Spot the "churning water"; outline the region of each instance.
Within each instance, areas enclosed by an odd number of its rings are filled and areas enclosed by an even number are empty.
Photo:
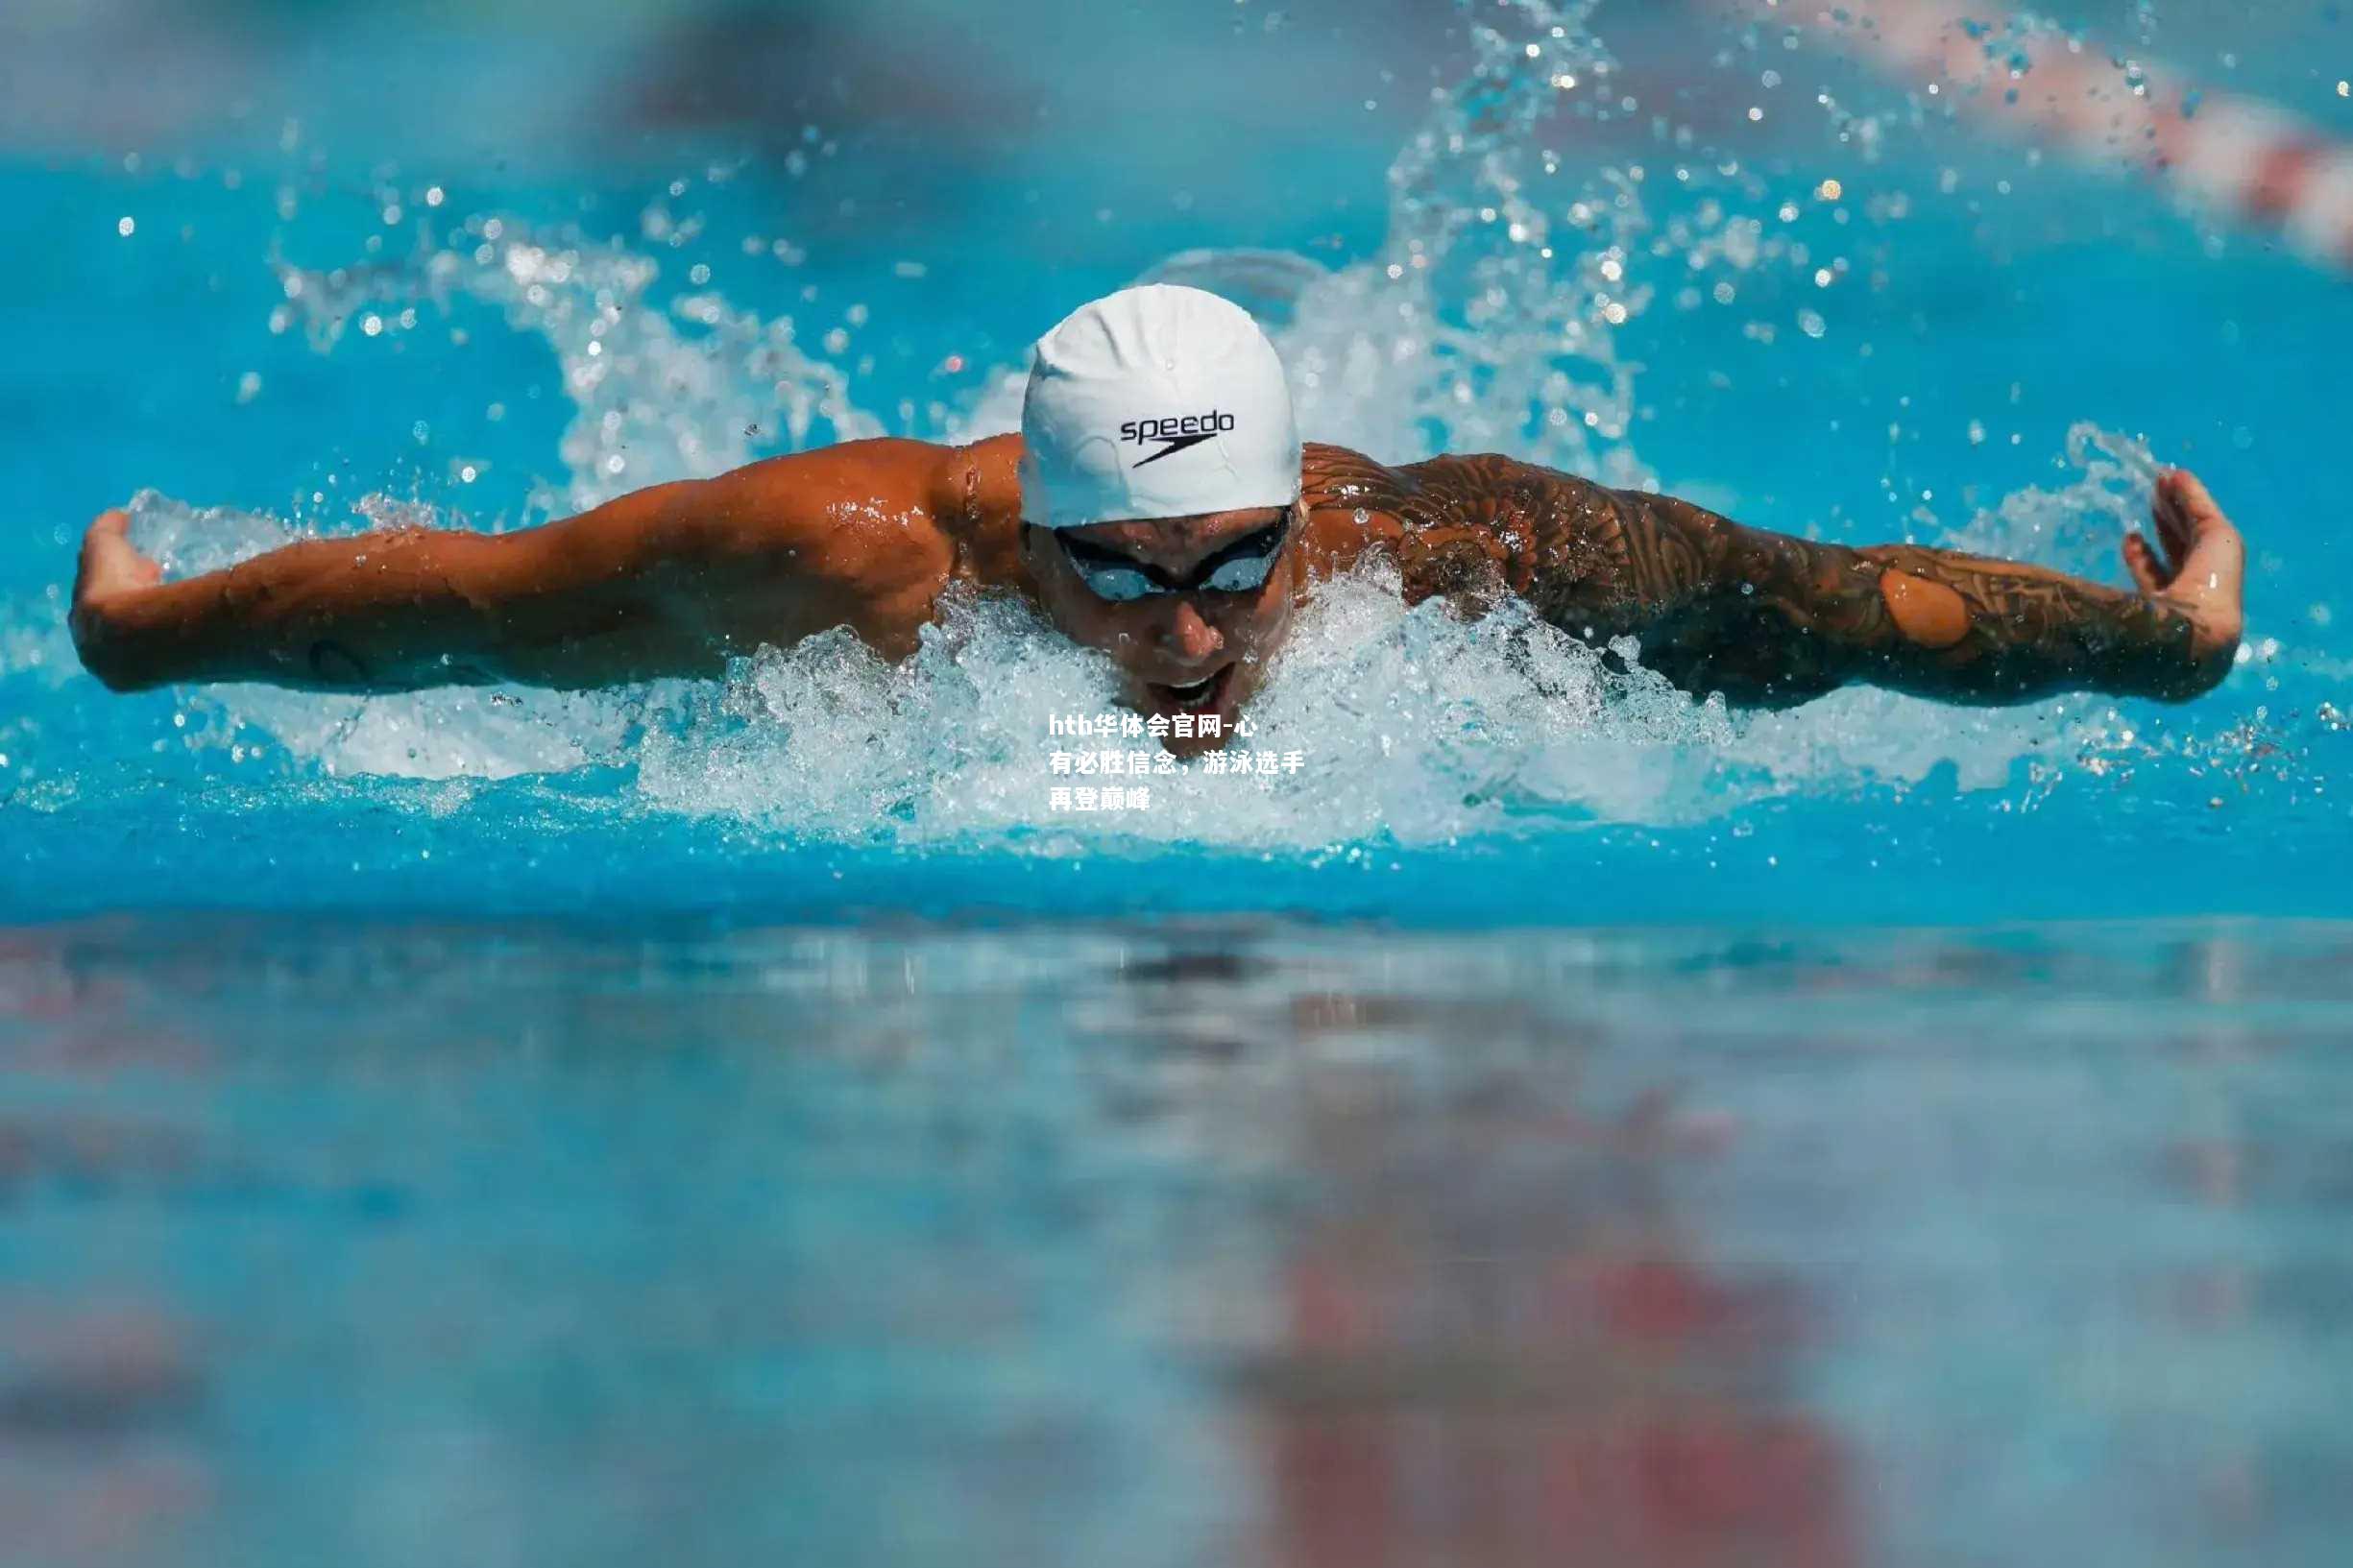
[[[2162,459],[2206,469],[2259,557],[2247,661],[2222,694],[2184,711],[2074,697],[2004,711],[1963,711],[1861,690],[1771,716],[1688,702],[1638,670],[1626,678],[1522,614],[1464,626],[1434,605],[1405,612],[1377,565],[1325,596],[1283,653],[1249,747],[1301,755],[1297,774],[1159,776],[1150,810],[1087,819],[1048,811],[1049,716],[1107,707],[1107,669],[1005,603],[952,601],[917,659],[893,669],[839,633],[746,660],[721,690],[665,686],[591,695],[471,690],[355,699],[227,688],[118,703],[74,674],[55,591],[17,597],[0,648],[11,808],[58,843],[175,876],[225,840],[270,839],[281,890],[358,903],[385,844],[327,848],[356,821],[435,821],[479,845],[414,884],[455,902],[569,903],[581,883],[688,905],[788,883],[818,905],[846,878],[905,876],[907,850],[934,856],[948,905],[995,873],[1013,908],[1068,909],[1069,882],[1036,874],[1041,860],[1210,864],[1244,904],[1275,883],[1236,864],[1364,868],[1281,899],[1326,910],[1445,908],[1467,845],[1510,908],[1606,919],[1628,882],[1675,887],[1627,913],[1853,912],[1851,877],[1898,868],[1865,903],[1920,921],[2002,914],[2053,862],[2118,866],[2079,913],[2229,905],[2296,912],[2329,890],[2243,873],[2294,844],[2343,849],[2353,804],[2335,689],[2347,666],[2320,563],[2341,554],[2283,468],[2322,411],[2283,407],[2248,462],[2249,416],[2217,385],[2260,373],[2258,339],[2342,324],[2342,290],[2299,277],[2294,327],[2248,297],[2280,284],[2278,258],[2201,235],[2148,190],[2015,148],[1975,149],[1917,96],[1862,109],[1824,44],[1773,27],[1727,32],[1699,86],[1642,104],[1584,4],[1522,3],[1471,11],[1468,54],[1391,164],[1384,230],[1355,257],[1194,249],[1145,270],[1242,299],[1276,332],[1310,433],[1402,462],[1442,450],[1507,450],[1621,484],[1658,484],[1760,524],[1853,541],[1900,537],[2014,555],[2104,576]],[[1013,350],[969,364],[927,343],[918,285],[875,307],[831,277],[821,304],[773,312],[731,302],[711,216],[740,178],[717,166],[658,193],[622,236],[509,211],[460,215],[441,186],[394,180],[363,253],[336,265],[205,253],[206,268],[270,268],[279,297],[248,352],[318,351],[308,382],[365,383],[403,350],[462,356],[501,338],[499,365],[556,366],[473,388],[467,418],[418,418],[407,459],[342,462],[278,513],[140,493],[135,536],[177,571],[211,567],[295,535],[402,520],[507,525],[767,453],[890,430],[961,439],[1011,426],[1023,365]],[[2010,262],[2044,278],[1990,304],[1957,276],[1980,253],[2007,262],[2090,193],[2136,210]],[[2187,342],[2172,384],[2121,373],[2219,298],[2227,355]],[[1736,93],[1814,122],[1785,143],[1744,157],[1718,101]],[[80,903],[52,884],[65,856],[36,847],[11,870],[20,904]],[[887,334],[935,374],[920,398],[865,346]],[[2230,889],[2135,875],[2129,865],[2188,855]],[[748,233],[736,271],[801,261],[792,240]],[[2031,319],[2036,302],[2097,300],[2098,315]],[[21,565],[54,585],[67,555],[53,542]],[[224,890],[211,865],[175,891],[206,902]],[[529,871],[562,841],[562,890]],[[2099,387],[2074,408],[2027,384]],[[552,453],[513,433],[559,424]]]

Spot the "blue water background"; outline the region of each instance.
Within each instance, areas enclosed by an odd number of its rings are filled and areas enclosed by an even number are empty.
[[[1031,14],[990,34],[1007,108],[927,99],[937,77],[982,72],[936,16],[907,36],[908,82],[869,81],[890,16],[847,29],[838,80],[796,59],[753,126],[651,122],[606,38],[594,71],[519,23],[443,39],[396,10],[282,44],[320,77],[271,70],[230,114],[193,113],[171,143],[95,156],[35,145],[0,165],[11,275],[0,303],[12,531],[0,567],[12,642],[0,715],[1,906],[23,915],[134,905],[299,905],[496,910],[626,907],[1083,911],[1267,907],[1447,922],[1857,918],[1964,923],[2019,916],[2339,912],[2352,803],[2345,731],[2315,716],[2348,668],[2332,451],[2353,294],[2268,237],[2179,210],[2149,186],[1928,116],[1820,47],[1693,50],[1671,15],[1605,8],[1594,17],[1634,91],[1763,180],[1762,212],[1798,199],[1802,238],[1855,261],[1855,279],[1816,291],[1803,265],[1748,272],[1736,308],[1651,306],[1626,329],[1637,458],[1661,481],[1759,524],[1856,541],[1946,537],[2026,486],[2065,484],[2067,431],[2085,422],[2200,470],[2250,536],[2250,665],[2200,706],[2047,704],[2041,714],[2120,713],[2146,765],[2090,770],[2014,727],[1959,774],[1933,765],[1940,738],[1977,721],[1910,703],[1888,710],[1909,737],[1902,766],[1851,745],[1722,786],[1705,817],[1533,796],[1438,842],[1319,837],[1312,782],[1295,790],[1288,822],[1130,847],[1107,825],[1047,821],[1041,778],[1034,826],[878,835],[862,813],[825,821],[637,808],[627,762],[494,781],[337,780],[281,745],[230,761],[239,717],[168,693],[118,701],[71,672],[56,629],[80,525],[138,489],[348,529],[361,493],[417,498],[480,523],[522,522],[567,477],[553,446],[569,409],[544,340],[462,299],[417,330],[314,350],[302,329],[269,330],[284,286],[272,264],[389,264],[479,214],[619,240],[658,264],[657,303],[700,261],[733,306],[790,322],[809,351],[838,327],[854,400],[887,427],[934,435],[1067,304],[1195,247],[1277,248],[1333,268],[1375,253],[1394,225],[1383,176],[1433,90],[1458,90],[1468,48],[1450,14],[1193,16],[1069,34]],[[2247,41],[2195,12],[2160,18],[2155,52],[2344,124],[2326,68],[2292,56],[2293,27]],[[1646,164],[1654,229],[1680,211],[1665,170],[1696,156],[1662,144],[1650,111],[1543,130],[1579,172]],[[1902,220],[1834,228],[1810,191],[1826,176],[1909,206]],[[1805,88],[1892,115],[1882,157],[1862,160]],[[1154,47],[1203,70],[1119,104],[1121,51]],[[619,102],[576,138],[522,135],[569,93]],[[364,60],[388,72],[374,112],[327,88]],[[684,248],[646,240],[649,207],[702,224]],[[1406,763],[1400,791],[1471,790],[1454,774]],[[1308,736],[1323,758],[1365,740],[1337,723]],[[711,48],[683,68],[719,80],[728,51]],[[1773,104],[1760,127],[1738,118],[1747,97]]]
[[[1647,710],[1546,727],[1489,635],[1356,609],[1377,651],[1290,671],[1276,742],[1308,746],[1321,770],[1222,808],[1176,797],[1149,832],[1045,811],[1041,733],[1005,732],[1023,679],[1072,691],[1083,669],[1020,662],[1016,641],[907,689],[841,658],[748,670],[723,695],[403,707],[228,690],[111,697],[74,669],[61,628],[71,551],[100,507],[222,508],[355,527],[370,492],[488,526],[559,510],[583,474],[558,451],[571,413],[549,338],[395,280],[419,324],[327,349],[286,307],[288,269],[407,266],[490,218],[658,266],[650,310],[705,286],[839,368],[887,428],[940,434],[982,404],[1031,336],[1075,302],[1190,250],[1284,252],[1337,271],[1398,233],[1385,177],[1472,52],[1443,7],[35,6],[0,14],[0,1559],[36,1563],[1892,1563],[2335,1562],[2352,1522],[2353,666],[2338,481],[2353,291],[2255,231],[1957,121],[1807,39],[1796,50],[1680,5],[1592,13],[1641,112],[1535,127],[1511,151],[1556,149],[1566,200],[1638,163],[1654,231],[1696,207],[1668,187],[1678,160],[1737,160],[1760,184],[1711,190],[1856,271],[1827,290],[1785,255],[1700,281],[1737,280],[1734,306],[1679,307],[1679,259],[1643,258],[1657,294],[1616,344],[1634,374],[1632,449],[1670,488],[1753,522],[1848,541],[1981,538],[1983,510],[2018,502],[2027,553],[2111,572],[2112,519],[2070,533],[2089,425],[2197,468],[2251,544],[2248,659],[2219,694],[2182,710],[2076,699],[2013,714],[1848,699],[1751,723]],[[2336,7],[2083,4],[2059,9],[2121,51],[2353,133]],[[902,747],[888,712],[817,706],[836,675],[937,732]],[[1039,747],[992,773],[940,715]],[[1875,160],[1837,138],[1841,112],[1882,116]],[[713,405],[751,404],[755,378],[724,366]]]

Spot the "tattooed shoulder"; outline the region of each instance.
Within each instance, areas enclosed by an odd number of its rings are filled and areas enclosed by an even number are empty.
[[[1610,635],[1636,628],[1705,576],[1717,544],[1706,524],[1716,520],[1666,499],[1612,491],[1575,476],[1494,454],[1451,455],[1391,468],[1341,447],[1309,446],[1306,476],[1314,506],[1355,510],[1373,541],[1395,554],[1408,602],[1438,595],[1468,608],[1485,607],[1508,591],[1564,629]]]

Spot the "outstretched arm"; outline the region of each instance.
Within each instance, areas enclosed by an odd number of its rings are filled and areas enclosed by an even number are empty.
[[[727,656],[845,623],[887,652],[900,652],[946,579],[953,552],[937,518],[959,503],[953,449],[909,441],[868,441],[756,464],[716,478],[651,487],[562,521],[503,536],[416,528],[297,543],[223,570],[170,583],[129,543],[127,514],[109,511],[90,526],[83,547],[70,624],[85,666],[118,691],[179,682],[253,681],[321,689],[383,690],[509,681],[570,688],[722,669]]]
[[[2182,701],[2210,689],[2228,672],[2240,639],[2244,543],[2198,480],[2178,470],[2162,476],[2153,507],[2160,547],[2136,533],[2123,547],[2134,590],[2112,589],[2029,565],[1906,545],[1850,548],[1753,530],[1671,497],[1614,491],[1501,457],[1444,458],[1393,471],[1382,509],[1402,520],[1396,541],[1410,596],[1468,591],[1496,573],[1551,622],[1592,641],[1635,635],[1644,663],[1686,689],[1754,706],[1788,706],[1857,682],[1954,701],[2006,705],[2071,688]],[[1370,472],[1358,477],[1358,505],[1385,488]]]

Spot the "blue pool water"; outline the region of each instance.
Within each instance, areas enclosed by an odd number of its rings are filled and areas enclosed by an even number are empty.
[[[881,115],[732,154],[648,141],[611,164],[443,152],[348,163],[290,118],[260,146],[17,160],[0,169],[15,280],[1,307],[14,532],[0,558],[0,807],[20,829],[0,859],[0,908],[34,916],[137,905],[569,910],[608,902],[674,910],[1114,912],[1248,907],[1447,922],[1890,919],[1915,924],[2070,915],[2338,913],[2348,832],[2345,625],[2331,463],[2353,295],[2255,233],[2216,228],[2146,185],[1926,117],[1829,53],[1725,36],[1733,65],[1687,60],[1671,26],[1590,17],[1664,125],[1476,75],[1457,29],[1407,72],[1295,30],[1209,36],[1260,74],[1319,51],[1388,86],[1379,135],[1322,109],[1254,161],[1189,120],[1217,176],[1165,189],[1164,115],[1082,155],[1036,134],[972,151]],[[1311,430],[1392,456],[1497,446],[1693,495],[1759,524],[1834,537],[1971,543],[2106,575],[2156,460],[2198,468],[2252,541],[2248,662],[2215,698],[2183,711],[2078,698],[1973,714],[1856,691],[1787,714],[1733,721],[1662,703],[1563,704],[1594,677],[1565,652],[1532,675],[1503,631],[1395,613],[1368,590],[1310,625],[1260,722],[1305,771],[1256,796],[1189,780],[1142,819],[1077,825],[1046,814],[1048,715],[1100,704],[1102,670],[985,615],[897,681],[829,640],[750,670],[727,690],[564,700],[473,693],[367,702],[219,688],[109,701],[74,672],[61,604],[77,529],[100,507],[147,491],[141,537],[182,567],[230,559],[300,528],[351,529],[365,496],[506,526],[652,481],[870,428],[952,436],[1005,426],[1023,344],[1070,302],[1186,254],[1177,273],[1242,292],[1278,323]],[[1500,18],[1568,56],[1545,17],[1503,8]],[[1723,109],[1732,93],[1776,100],[1759,127]],[[1495,229],[1515,213],[1551,228],[1516,245]]]
[[[1964,933],[1370,933],[1274,922],[965,929],[378,923],[240,915],[198,923],[119,918],[14,932],[1,951],[0,1499],[20,1561],[1173,1563],[2330,1563],[2341,1559],[2353,1436],[2344,1420],[2353,927],[2269,922],[2019,928]]]
[[[2353,307],[2346,281],[2130,177],[2006,141],[1826,41],[1665,4],[1443,7],[1173,7],[1113,20],[904,0],[852,11],[621,7],[602,31],[389,4],[212,24],[132,6],[0,20],[0,1508],[38,1562],[538,1561],[1111,1562],[2322,1562],[2346,1526],[2347,1162],[2353,629],[2337,469]],[[834,637],[747,662],[722,688],[343,699],[223,687],[113,698],[78,671],[61,622],[74,542],[90,514],[136,496],[137,537],[178,569],[401,515],[515,527],[633,487],[868,430],[954,438],[1006,427],[1025,344],[1078,300],[1146,275],[1211,282],[1259,308],[1289,361],[1308,431],[1394,458],[1493,448],[1677,492],[1768,528],[1994,549],[2104,576],[2158,462],[2199,470],[2249,537],[2248,652],[2220,692],[2182,709],[2078,697],[1977,712],[1858,691],[1773,716],[1698,709],[1508,617],[1467,628],[1356,580],[1308,616],[1254,719],[1297,777],[1157,781],[1152,810],[1089,821],[1048,812],[1049,715],[1102,707],[1104,672],[1000,604],[958,604],[917,660],[890,669]],[[2077,4],[2059,20],[2348,133],[2344,23],[2329,9]]]

